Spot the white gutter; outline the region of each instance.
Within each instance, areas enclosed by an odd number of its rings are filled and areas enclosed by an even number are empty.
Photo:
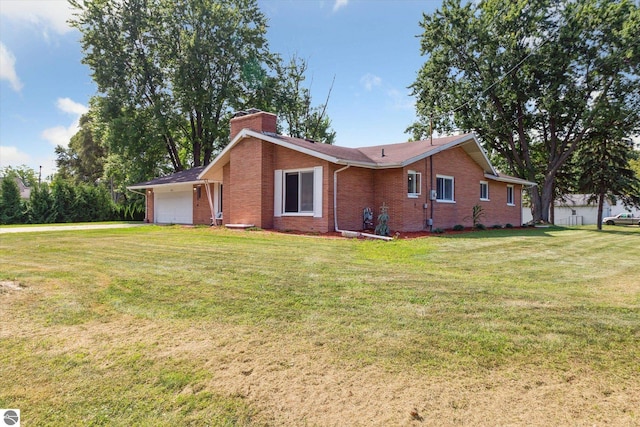
[[[338,170],[334,171],[334,186],[333,190],[334,202],[334,225],[335,231],[341,233],[345,237],[361,237],[373,238],[382,240],[387,241],[394,240],[390,237],[386,236],[381,236],[373,234],[354,231],[342,230],[338,228],[337,207],[337,174],[349,168],[352,165],[348,164],[346,166]]]

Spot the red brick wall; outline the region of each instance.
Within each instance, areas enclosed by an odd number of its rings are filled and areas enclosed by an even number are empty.
[[[273,218],[273,207],[274,202],[273,185],[273,177],[276,170],[283,170],[313,168],[319,166],[323,166],[323,195],[322,218],[317,218],[310,216],[282,216],[273,219],[273,228],[280,230],[293,230],[325,233],[333,230],[333,175],[333,171],[328,162],[317,158],[282,147],[273,145],[269,143],[265,143],[273,146],[273,150],[272,157],[273,161],[270,172],[271,180],[271,189],[270,198],[264,200],[265,206],[270,203],[270,212]]]
[[[277,147],[273,144],[267,142],[261,141],[262,149],[262,161],[261,168],[262,172],[261,187],[261,228],[270,229],[274,228],[274,170],[275,152]]]
[[[426,158],[404,168],[376,170],[352,167],[338,173],[338,227],[345,230],[361,230],[363,208],[372,207],[375,226],[383,202],[388,207],[390,231],[418,231],[426,229],[427,218],[433,218],[433,228],[451,228],[458,223],[470,227],[473,206],[477,204],[483,207],[485,215],[480,221],[487,226],[510,223],[518,226],[521,221],[520,205],[521,199],[521,186],[514,185],[514,196],[515,206],[506,206],[506,184],[485,179],[483,170],[467,154],[462,148],[456,148],[433,155],[433,179],[431,179],[431,158]],[[247,138],[237,144],[230,153],[230,163],[223,167],[224,191],[224,222],[252,224],[267,229],[313,231],[322,233],[334,230],[333,205],[333,172],[344,166],[335,164],[273,144],[252,138]],[[323,166],[323,210],[321,219],[310,216],[290,216],[274,217],[274,171],[309,168]],[[446,203],[429,200],[430,191],[435,188],[437,174],[454,176],[454,193],[455,203]],[[407,176],[409,169],[421,173],[421,194],[416,198],[409,198],[407,194]],[[480,181],[488,181],[490,201],[480,201]]]
[[[472,216],[473,206],[480,205],[485,212],[480,222],[487,226],[510,223],[514,225],[520,225],[520,207],[521,185],[514,186],[514,196],[515,206],[507,206],[506,201],[506,184],[485,179],[483,169],[470,158],[461,147],[444,151],[433,156],[433,189],[436,189],[436,178],[438,174],[454,177],[454,195],[455,203],[447,203],[434,201],[433,222],[433,228],[451,228],[457,224],[468,226],[473,226]],[[480,181],[489,181],[489,201],[480,201]]]
[[[199,224],[210,225],[212,216],[206,189],[205,184],[200,185],[194,185],[195,191],[193,191],[193,224]],[[208,184],[211,192],[212,198],[214,197],[214,184]],[[200,197],[198,197],[198,193],[200,193]]]
[[[425,210],[424,203],[429,204],[429,168],[427,159],[423,159],[408,166],[403,169],[402,186],[400,190],[402,201],[402,224],[401,222],[402,231],[421,231],[427,229],[426,222],[429,217],[429,206]],[[416,197],[408,197],[408,172],[411,170],[415,171],[421,174],[420,183],[420,194]]]
[[[230,139],[232,140],[241,130],[245,128],[260,132],[260,131],[271,132],[275,133],[277,128],[277,116],[274,114],[266,112],[260,112],[251,114],[234,118],[230,121]]]
[[[231,211],[230,207],[231,203],[231,193],[230,189],[233,185],[231,178],[231,169],[229,163],[223,166],[223,224],[231,223]]]
[[[258,227],[263,227],[262,220],[262,209],[263,205],[262,184],[263,173],[262,169],[262,152],[263,142],[254,138],[247,138],[240,141],[230,152],[230,185],[225,185],[225,190],[229,189],[229,197],[224,202],[230,209],[229,216],[225,216],[224,223],[245,224],[252,224]]]
[[[145,221],[149,223],[153,223],[154,221],[154,194],[153,189],[147,189],[146,192],[146,214]]]
[[[370,169],[351,167],[337,174],[338,189],[337,206],[338,228],[344,230],[363,230],[363,210],[367,207],[371,208],[374,212],[374,226],[377,215],[375,215],[376,209],[374,201],[374,171]],[[343,167],[344,166],[333,167],[329,177],[328,184],[331,196],[330,205],[333,211],[333,171]],[[335,228],[332,221],[330,228],[331,231]]]

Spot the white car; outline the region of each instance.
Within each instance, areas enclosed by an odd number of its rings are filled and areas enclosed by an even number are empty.
[[[634,217],[634,215],[630,213],[621,213],[612,217],[606,217],[602,220],[604,224],[611,225],[640,225],[640,217]]]

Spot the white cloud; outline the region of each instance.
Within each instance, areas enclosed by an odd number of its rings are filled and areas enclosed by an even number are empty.
[[[18,92],[22,89],[23,85],[16,73],[15,68],[15,56],[6,47],[3,43],[0,43],[0,80],[7,80],[15,91]]]
[[[364,87],[367,91],[371,91],[374,87],[379,86],[381,85],[382,81],[383,80],[379,77],[370,73],[366,73],[360,80],[360,82]]]
[[[59,98],[56,103],[57,108],[61,111],[74,116],[73,122],[67,127],[61,125],[43,130],[41,134],[42,138],[50,142],[54,146],[60,145],[66,148],[71,138],[79,129],[79,122],[80,116],[88,111],[87,107],[68,98]]]
[[[395,89],[390,89],[387,93],[392,101],[393,108],[397,110],[406,110],[415,111],[415,98],[408,93],[403,93]]]
[[[17,147],[11,146],[0,146],[0,167],[10,166],[8,165],[16,166],[27,163],[31,160],[30,156],[26,153],[19,151]]]
[[[349,0],[335,0],[334,6],[333,7],[333,11],[335,12],[340,9],[346,6],[347,6]]]
[[[79,116],[88,112],[88,108],[84,105],[76,102],[68,98],[58,98],[56,105],[61,111]]]
[[[26,23],[40,28],[43,32],[44,37],[48,39],[48,31],[51,30],[59,34],[64,34],[73,30],[66,21],[72,17],[73,10],[67,0],[19,0],[9,1],[3,0],[0,9],[0,13],[12,20]]]

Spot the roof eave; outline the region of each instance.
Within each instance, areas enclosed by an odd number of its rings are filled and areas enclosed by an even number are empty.
[[[181,182],[164,183],[158,184],[147,184],[127,186],[126,189],[131,190],[137,190],[151,188],[156,188],[174,186],[192,185],[197,184],[204,184],[204,181],[199,179],[200,180],[196,180]]]
[[[484,174],[485,178],[497,181],[509,183],[518,184],[526,186],[537,186],[537,183],[531,182],[523,179],[512,177],[508,177],[497,175],[495,175],[486,173]]]

